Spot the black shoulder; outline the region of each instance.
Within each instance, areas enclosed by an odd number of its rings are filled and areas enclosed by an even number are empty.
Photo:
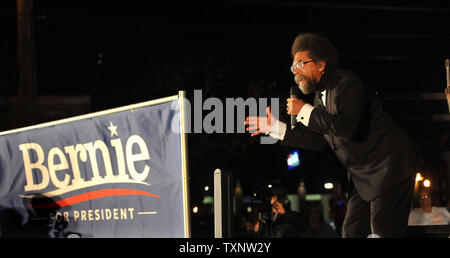
[[[361,83],[362,85],[362,81],[358,75],[352,71],[343,69],[338,69],[336,72],[336,78],[338,82],[336,83],[341,83],[350,84]]]

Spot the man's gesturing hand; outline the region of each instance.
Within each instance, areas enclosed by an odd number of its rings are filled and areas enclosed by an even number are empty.
[[[273,117],[269,105],[266,109],[267,117],[263,117],[253,116],[247,117],[244,124],[248,126],[245,131],[251,132],[251,136],[255,136],[260,134],[269,132],[273,123],[277,120]]]

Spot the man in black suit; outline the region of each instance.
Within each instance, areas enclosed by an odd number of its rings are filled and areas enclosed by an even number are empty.
[[[288,124],[275,118],[267,107],[267,117],[248,117],[245,123],[252,136],[264,133],[280,140],[281,144],[313,150],[320,150],[328,144],[346,168],[349,176],[350,188],[347,212],[343,227],[343,237],[366,237],[372,233],[382,237],[401,237],[405,235],[414,186],[414,176],[418,168],[418,156],[413,144],[407,133],[385,111],[379,98],[355,76],[348,72],[338,69],[338,53],[329,40],[317,34],[305,33],[298,35],[292,46],[293,64],[291,68],[300,89],[304,94],[315,93],[313,106],[298,98],[289,98],[287,102],[287,114],[296,115],[297,122],[293,128]]]

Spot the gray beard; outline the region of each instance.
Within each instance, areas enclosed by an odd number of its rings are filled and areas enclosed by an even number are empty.
[[[306,95],[311,93],[315,91],[317,88],[317,84],[307,78],[299,76],[300,75],[295,75],[295,77],[294,79],[299,88],[302,92],[302,93]],[[303,79],[303,83],[301,84],[300,85],[300,80]]]

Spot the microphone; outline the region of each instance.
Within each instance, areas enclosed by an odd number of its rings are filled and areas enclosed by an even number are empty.
[[[296,97],[295,94],[296,87],[294,86],[293,85],[290,89],[290,97],[292,98]],[[296,120],[296,116],[292,114],[291,117],[291,128],[292,130],[295,126]]]
[[[446,97],[448,104],[449,112],[450,114],[450,74],[449,59],[447,59],[445,60],[446,72],[447,88],[447,92]]]

